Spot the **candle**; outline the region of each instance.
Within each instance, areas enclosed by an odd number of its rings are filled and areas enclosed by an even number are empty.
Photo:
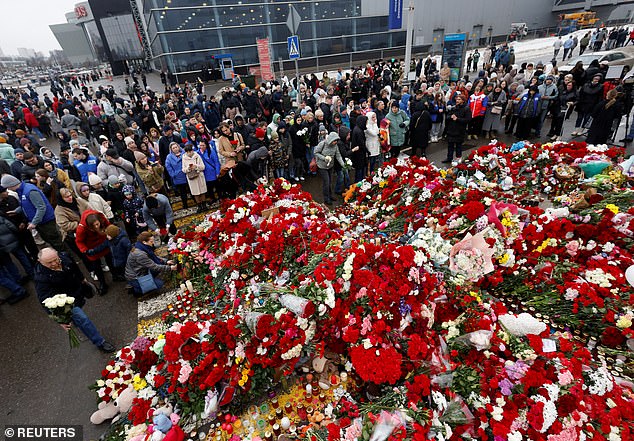
[[[281,425],[282,429],[287,430],[290,428],[291,424],[290,419],[286,416],[281,419]]]
[[[276,424],[273,425],[273,431],[276,436],[279,436],[281,433],[281,429],[280,425],[276,423]]]
[[[348,376],[346,372],[342,372],[340,375],[340,378],[343,383],[347,382]]]
[[[306,388],[306,393],[307,397],[311,395],[312,393],[313,388],[311,384],[307,384],[305,390]]]
[[[194,292],[193,285],[191,282],[192,281],[187,280],[185,283],[187,290],[191,293],[193,293]]]

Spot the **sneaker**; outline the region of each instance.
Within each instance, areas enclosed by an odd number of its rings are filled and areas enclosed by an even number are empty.
[[[305,181],[305,178],[303,177],[298,178],[302,181]]]
[[[619,141],[619,142],[624,143],[629,143],[633,141],[633,139],[628,137],[626,137],[620,140]]]
[[[104,341],[99,348],[102,352],[108,353],[112,353],[116,351],[116,348],[110,343],[106,341]]]
[[[40,138],[39,141],[42,142],[46,141],[47,138]]]
[[[300,179],[301,178],[297,177],[292,178],[297,182],[301,181],[300,180]]]
[[[108,272],[110,271],[109,267],[105,264],[102,265],[102,269],[104,272]]]
[[[558,137],[558,135],[554,135],[550,137],[551,142],[552,141],[555,141]]]
[[[90,272],[90,276],[94,279],[92,280],[98,281],[98,278],[96,274],[94,273],[96,272]]]

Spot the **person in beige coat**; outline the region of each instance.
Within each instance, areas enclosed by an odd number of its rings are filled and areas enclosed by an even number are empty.
[[[57,225],[63,241],[77,255],[83,260],[85,256],[78,249],[75,242],[75,232],[81,220],[81,216],[84,211],[93,209],[87,200],[76,198],[70,189],[66,188],[59,189],[60,197],[54,212]]]
[[[197,213],[199,213],[207,209],[207,205],[205,200],[206,196],[207,188],[206,182],[204,174],[205,165],[201,157],[194,151],[191,143],[187,143],[184,148],[185,152],[182,159],[182,171],[186,175],[191,194],[193,195],[198,207]]]
[[[221,165],[230,160],[237,162],[245,160],[244,155],[245,144],[242,136],[238,133],[233,131],[229,125],[225,122],[222,122],[219,127],[221,135],[219,139],[218,152]]]
[[[77,182],[75,186],[77,196],[77,200],[82,199],[87,202],[91,207],[91,208],[100,212],[110,221],[114,221],[114,215],[110,206],[101,196],[96,193],[92,192],[89,185],[83,182]]]

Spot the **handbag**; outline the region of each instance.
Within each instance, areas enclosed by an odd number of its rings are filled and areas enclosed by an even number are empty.
[[[501,114],[503,109],[503,107],[498,105],[494,105],[491,109],[491,113],[494,114]]]
[[[309,168],[310,172],[314,173],[317,172],[317,165],[316,158],[313,157],[309,165]]]
[[[148,274],[135,278],[138,283],[142,294],[145,294],[151,291],[157,290],[158,289],[153,276],[149,271]]]

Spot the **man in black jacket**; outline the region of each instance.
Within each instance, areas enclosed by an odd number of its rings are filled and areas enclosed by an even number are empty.
[[[447,158],[441,162],[447,164],[452,162],[454,154],[454,150],[457,159],[461,158],[462,152],[462,144],[464,140],[468,124],[471,118],[471,111],[466,105],[465,97],[461,95],[455,96],[456,105],[448,110],[446,120],[446,132],[448,145]]]
[[[85,299],[93,296],[93,288],[74,261],[64,253],[58,253],[54,248],[43,248],[40,253],[34,277],[36,292],[40,303],[58,294],[66,294],[76,299],[72,311],[72,322],[103,352],[114,352],[115,348],[111,343],[107,342],[81,308],[85,303]],[[68,331],[71,325],[59,325]]]

